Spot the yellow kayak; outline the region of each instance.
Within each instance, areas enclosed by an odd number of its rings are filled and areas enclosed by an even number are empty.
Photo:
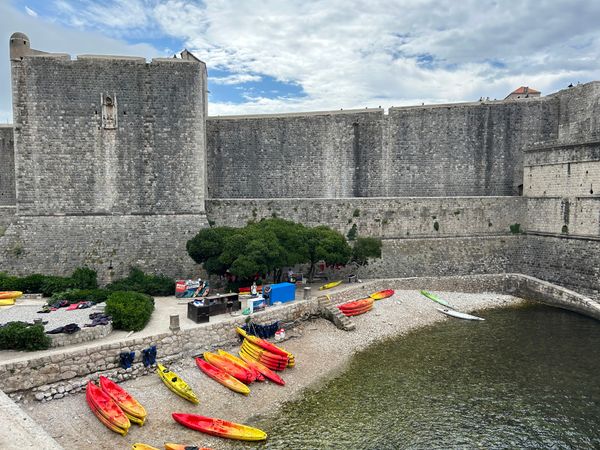
[[[0,299],[0,306],[7,306],[14,305],[15,303],[15,299],[13,298],[11,299]]]
[[[157,372],[162,381],[166,384],[165,385],[175,393],[185,399],[195,404],[199,404],[199,400],[194,392],[187,383],[180,378],[177,374],[171,371],[162,365],[157,363]]]
[[[159,450],[158,448],[142,443],[136,443],[132,445],[132,450]]]
[[[342,280],[338,280],[340,281],[331,282],[319,287],[319,290],[325,290],[333,288],[341,284],[342,282]]]

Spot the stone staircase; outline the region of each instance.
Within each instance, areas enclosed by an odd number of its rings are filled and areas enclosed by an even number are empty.
[[[336,327],[345,331],[353,331],[356,327],[353,321],[348,317],[341,313],[341,312],[329,297],[330,296],[319,296],[318,299],[319,310],[322,316],[328,320],[332,321],[336,326]]]

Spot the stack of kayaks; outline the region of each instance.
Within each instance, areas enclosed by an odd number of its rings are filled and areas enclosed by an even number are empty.
[[[267,341],[256,336],[250,335],[240,328],[236,328],[237,332],[245,338],[240,349],[240,355],[244,361],[255,361],[259,363],[272,371],[281,371],[288,367],[293,367],[295,364],[295,357],[289,352]],[[262,374],[271,379],[272,373],[266,372],[269,374]]]
[[[102,390],[110,396],[113,401],[117,404],[129,419],[132,422],[141,426],[144,424],[147,414],[143,406],[132,396],[120,386],[111,380],[103,376],[99,376],[99,383]]]
[[[375,300],[379,300],[387,298],[393,296],[395,291],[391,289],[386,289],[388,290],[382,290],[369,295],[369,297],[374,299]]]
[[[325,290],[333,288],[341,284],[342,282],[342,280],[339,281],[331,282],[319,287],[319,290]]]
[[[89,381],[86,388],[86,400],[90,408],[96,417],[109,429],[124,436],[128,431],[130,427],[130,420],[110,396],[97,386],[91,381]]]
[[[175,421],[188,428],[215,436],[232,439],[251,441],[260,441],[267,439],[267,434],[263,431],[256,428],[241,424],[235,423],[220,419],[192,414],[178,413],[173,413],[172,416]]]
[[[195,404],[199,403],[198,397],[186,382],[181,379],[178,375],[160,364],[157,364],[157,373],[166,386],[172,391],[183,398]]]
[[[359,315],[365,313],[369,311],[373,308],[374,299],[370,297],[354,301],[353,301],[338,305],[338,309],[346,316],[354,316]]]
[[[17,298],[21,297],[24,293],[20,291],[3,291],[1,292],[0,293],[0,306],[5,306],[14,305]]]

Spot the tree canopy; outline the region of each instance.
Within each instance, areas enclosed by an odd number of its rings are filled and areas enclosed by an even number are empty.
[[[310,264],[309,279],[312,279],[317,262],[324,261],[329,265],[338,264],[346,264],[352,260],[362,261],[376,254],[375,245],[372,241],[364,242],[358,237],[354,247],[359,246],[359,254],[352,249],[342,234],[326,226],[308,227],[298,223],[278,218],[272,218],[250,223],[243,228],[217,227],[203,229],[187,243],[186,248],[191,258],[196,262],[204,265],[205,270],[210,274],[222,275],[229,273],[243,280],[250,280],[257,275],[263,277],[271,273],[276,281],[280,281],[283,268],[305,263]],[[379,243],[379,256],[381,245],[379,240],[373,239]]]

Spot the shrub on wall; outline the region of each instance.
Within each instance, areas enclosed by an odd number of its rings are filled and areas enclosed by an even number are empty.
[[[154,299],[148,295],[136,292],[113,292],[106,301],[106,305],[105,312],[112,317],[114,328],[129,331],[138,331],[143,329],[149,321],[154,309]]]
[[[98,289],[97,272],[87,267],[82,267],[78,268],[72,273],[71,278],[73,282],[73,287],[77,289]]]
[[[173,279],[162,275],[154,275],[146,274],[138,268],[132,268],[128,277],[116,281],[108,285],[107,288],[111,291],[133,291],[155,296],[165,296],[174,295],[175,291],[175,283]]]
[[[0,349],[21,350],[33,351],[46,349],[50,347],[51,341],[50,337],[45,334],[43,325],[38,324],[32,325],[20,322],[11,322],[0,328]]]

